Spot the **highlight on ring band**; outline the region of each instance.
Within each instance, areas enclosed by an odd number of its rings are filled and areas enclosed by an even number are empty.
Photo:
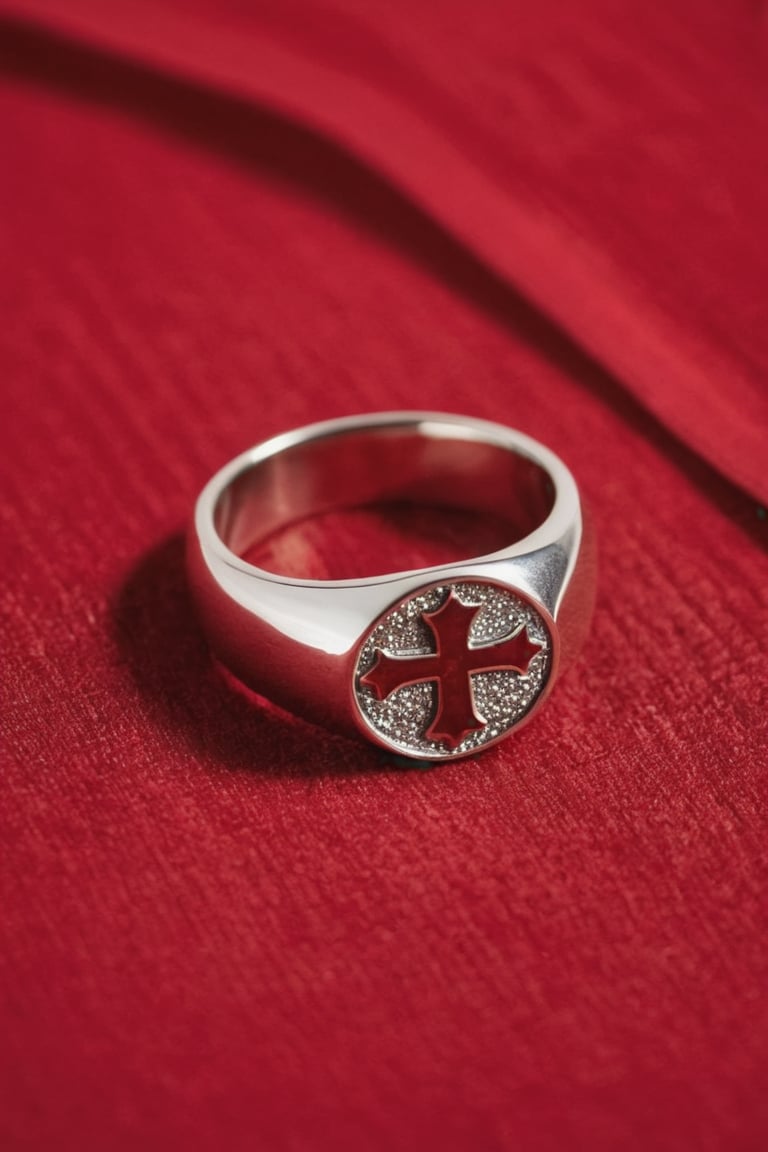
[[[191,586],[213,650],[244,683],[296,713],[335,730],[362,737],[396,754],[421,760],[448,761],[475,754],[509,736],[535,715],[566,664],[573,660],[588,628],[594,591],[592,545],[586,534],[578,490],[570,471],[549,449],[514,429],[472,418],[435,413],[395,412],[333,420],[274,437],[232,461],[211,480],[198,499],[188,553]],[[399,500],[500,515],[515,527],[508,544],[493,553],[421,569],[397,570],[373,577],[323,581],[278,575],[249,563],[242,557],[258,542],[287,524],[353,503]]]

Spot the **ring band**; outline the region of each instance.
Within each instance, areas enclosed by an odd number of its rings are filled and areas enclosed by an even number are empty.
[[[487,421],[436,413],[396,412],[332,420],[278,436],[239,456],[215,475],[198,498],[188,552],[189,578],[205,632],[215,653],[243,683],[292,711],[332,729],[359,734],[400,755],[439,762],[469,755],[506,737],[533,716],[580,647],[588,627],[594,591],[592,548],[575,482],[568,468],[548,449],[521,433]],[[510,524],[511,543],[499,551],[459,562],[367,578],[323,581],[282,576],[250,564],[242,558],[257,542],[295,521],[343,507],[397,500],[502,515]]]

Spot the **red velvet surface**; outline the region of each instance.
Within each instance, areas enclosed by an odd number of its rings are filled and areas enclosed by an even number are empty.
[[[2,1148],[17,1149],[639,1149],[761,1150],[767,1141],[766,785],[768,626],[764,450],[766,431],[766,16],[756,4],[556,4],[249,4],[3,3],[0,30],[1,205],[3,804]],[[503,420],[545,441],[572,466],[595,516],[601,560],[597,614],[587,650],[528,729],[480,757],[429,771],[404,767],[369,746],[330,735],[237,690],[212,663],[193,617],[183,574],[183,534],[196,493],[216,466],[269,433],[341,413],[418,405]],[[483,540],[496,526],[387,512],[338,515],[285,533],[265,546],[271,561],[317,574],[427,562]]]

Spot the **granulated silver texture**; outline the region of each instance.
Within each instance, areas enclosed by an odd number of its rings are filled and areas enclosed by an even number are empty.
[[[527,715],[548,681],[552,660],[552,645],[547,625],[535,609],[511,590],[489,582],[444,583],[419,592],[381,617],[361,647],[354,675],[355,697],[363,719],[395,751],[426,759],[452,759],[472,752],[500,738]],[[443,605],[451,592],[466,606],[480,606],[469,631],[468,644],[471,649],[504,640],[525,626],[529,639],[542,647],[531,660],[526,675],[511,670],[472,673],[471,681],[475,712],[485,722],[482,728],[469,734],[453,749],[441,741],[430,740],[425,735],[437,708],[437,685],[431,681],[402,686],[384,700],[378,701],[372,689],[359,683],[375,662],[377,648],[393,656],[425,655],[435,651],[434,634],[421,614],[434,611]]]

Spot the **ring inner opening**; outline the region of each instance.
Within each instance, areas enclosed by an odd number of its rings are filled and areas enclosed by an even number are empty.
[[[425,435],[414,425],[350,431],[296,445],[244,470],[220,496],[215,511],[215,526],[224,543],[238,555],[275,574],[301,578],[336,579],[363,577],[459,561],[499,550],[528,535],[546,519],[554,503],[554,485],[548,473],[534,461],[495,445],[462,438],[454,425],[449,436]]]

